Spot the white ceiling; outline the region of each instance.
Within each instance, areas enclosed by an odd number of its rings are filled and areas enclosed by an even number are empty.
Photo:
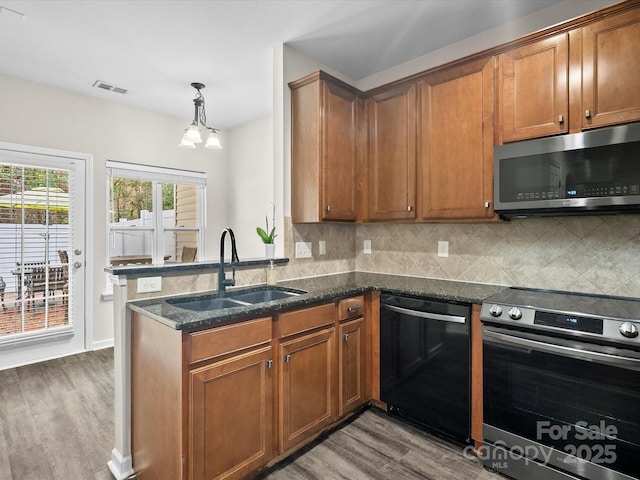
[[[245,0],[190,1],[120,0],[30,1],[0,0],[0,73],[190,119],[193,113],[191,81],[205,83],[206,110],[209,125],[227,129],[270,113],[272,106],[273,48],[284,43],[358,81],[363,78],[555,3],[560,0]],[[95,80],[101,80],[129,90],[124,95],[93,88]]]

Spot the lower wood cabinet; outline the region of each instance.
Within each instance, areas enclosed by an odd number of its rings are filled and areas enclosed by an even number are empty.
[[[340,323],[338,328],[339,348],[339,404],[338,415],[342,416],[358,408],[367,400],[365,394],[365,322],[363,316],[356,319]]]
[[[272,347],[268,346],[190,371],[189,376],[190,411],[189,424],[191,444],[189,461],[191,478],[201,480],[242,478],[267,463],[273,457],[273,400]]]
[[[139,480],[219,480],[252,478],[260,469],[294,451],[343,416],[364,404],[370,397],[365,388],[366,312],[364,296],[361,296],[238,323],[194,332],[174,330],[151,318],[136,312],[132,312],[132,445],[133,467]]]
[[[282,342],[279,347],[281,362],[280,382],[281,386],[280,409],[280,451],[284,452],[308,438],[333,422],[335,418],[334,398],[335,394],[335,328],[331,327],[290,340]]]

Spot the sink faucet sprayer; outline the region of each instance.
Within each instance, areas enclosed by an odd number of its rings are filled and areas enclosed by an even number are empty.
[[[224,292],[226,287],[235,285],[235,269],[234,262],[240,262],[237,254],[235,238],[234,234],[231,228],[227,227],[222,232],[220,240],[220,257],[218,279],[218,289],[220,292]],[[231,241],[232,252],[231,255],[232,279],[226,279],[224,271],[224,259],[225,253],[224,246],[225,238],[228,231]]]

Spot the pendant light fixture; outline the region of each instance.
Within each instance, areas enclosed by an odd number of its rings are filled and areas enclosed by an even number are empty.
[[[194,149],[196,143],[202,143],[203,141],[201,134],[202,131],[209,131],[205,145],[205,148],[214,149],[220,149],[222,148],[218,134],[219,130],[208,126],[206,123],[205,100],[201,92],[205,85],[201,83],[194,82],[190,85],[197,90],[196,96],[193,100],[195,112],[193,122],[185,129],[184,134],[179,144],[182,148]]]

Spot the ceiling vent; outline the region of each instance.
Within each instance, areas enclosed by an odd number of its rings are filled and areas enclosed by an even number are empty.
[[[115,86],[107,82],[96,80],[98,81],[94,82],[93,87],[94,87],[110,91],[121,94],[125,94],[127,93],[127,89]]]

